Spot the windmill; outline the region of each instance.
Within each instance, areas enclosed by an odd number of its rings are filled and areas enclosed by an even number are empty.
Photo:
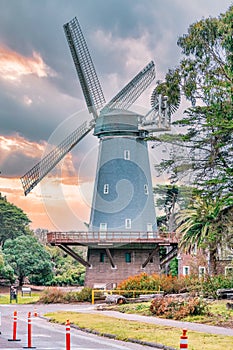
[[[131,106],[155,78],[155,66],[153,61],[149,62],[121,91],[106,104],[102,89],[83,34],[76,17],[64,25],[64,30],[81,86],[88,110],[92,115],[92,119],[89,123],[85,122],[75,130],[21,178],[25,196],[55,167],[62,158],[90,132],[94,129],[94,135],[99,138],[99,153],[89,226],[89,233],[99,233],[98,237],[106,251],[112,268],[116,267],[112,254],[108,248],[107,235],[112,232],[112,247],[117,244],[119,237],[124,238],[127,242],[132,232],[138,232],[146,238],[155,239],[157,234],[156,218],[153,197],[153,192],[146,138],[150,132],[157,131],[170,130],[170,117],[176,106],[172,106],[166,96],[156,87],[152,94],[151,101],[151,110],[144,116],[128,110]],[[62,248],[70,253],[70,248],[61,244]],[[89,238],[87,245],[93,245],[93,241]],[[89,261],[91,258],[91,250],[89,249]],[[121,235],[113,236],[117,232]],[[93,266],[86,262],[86,266]],[[99,241],[94,244],[101,245]],[[138,238],[137,233],[134,239]]]

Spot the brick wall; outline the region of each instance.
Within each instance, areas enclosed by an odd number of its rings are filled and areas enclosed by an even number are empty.
[[[159,265],[159,256],[158,251],[153,257],[153,261],[148,263],[146,267],[142,269],[142,265],[148,257],[151,251],[152,250],[138,249],[111,249],[111,254],[116,265],[116,269],[112,267],[109,259],[104,249],[99,249],[89,248],[88,253],[88,259],[92,266],[92,267],[86,269],[85,286],[92,287],[96,284],[101,284],[99,283],[108,284],[117,284],[130,276],[136,275],[145,272],[149,274],[155,273],[159,273],[160,268]],[[126,253],[131,253],[131,262],[126,262]],[[101,253],[104,254],[104,262],[100,262],[100,257]]]
[[[198,250],[196,254],[185,254],[183,253],[179,254],[178,261],[178,275],[180,276],[185,274],[184,272],[186,267],[190,268],[189,269],[189,274],[194,274],[199,275],[200,271],[200,268],[205,268],[205,273],[208,273],[208,255],[206,252]],[[228,260],[221,260],[217,261],[217,273],[220,274],[225,274],[225,267],[229,266],[233,266],[230,259]]]

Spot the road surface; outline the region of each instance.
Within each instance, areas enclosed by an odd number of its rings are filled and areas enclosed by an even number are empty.
[[[22,305],[13,304],[9,305],[0,305],[1,317],[1,324],[0,329],[1,333],[0,338],[0,349],[21,349],[28,346],[27,327],[28,318],[27,320],[28,311],[34,314],[35,310],[34,305]],[[48,322],[46,319],[39,317],[32,317],[32,346],[39,350],[65,350],[65,326]],[[151,350],[151,347],[133,343],[119,341],[90,334],[71,328],[71,350]],[[68,310],[72,311],[85,312],[93,310],[93,307],[89,305],[73,305],[53,304],[51,305],[36,305],[36,311],[41,315],[47,312],[62,310]],[[17,334],[16,338],[21,340],[19,341],[7,341],[13,338],[13,316],[14,310],[17,310]],[[156,350],[162,349],[154,347],[153,349]]]

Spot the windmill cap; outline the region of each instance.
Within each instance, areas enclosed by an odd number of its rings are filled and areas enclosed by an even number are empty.
[[[141,117],[139,114],[126,110],[116,109],[112,109],[107,112],[101,113],[99,117],[97,118],[94,133],[94,135],[100,136],[109,135],[135,135],[139,134],[138,125]]]

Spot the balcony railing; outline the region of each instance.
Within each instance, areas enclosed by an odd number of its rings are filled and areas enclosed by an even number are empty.
[[[174,233],[168,233],[161,236],[158,235],[158,232],[111,232],[107,231],[97,232],[86,232],[80,231],[78,232],[51,232],[47,234],[47,239],[48,243],[55,244],[71,244],[86,243],[84,244],[92,243],[96,243],[101,244],[101,242],[105,244],[108,243],[159,243],[163,244],[178,243]]]

